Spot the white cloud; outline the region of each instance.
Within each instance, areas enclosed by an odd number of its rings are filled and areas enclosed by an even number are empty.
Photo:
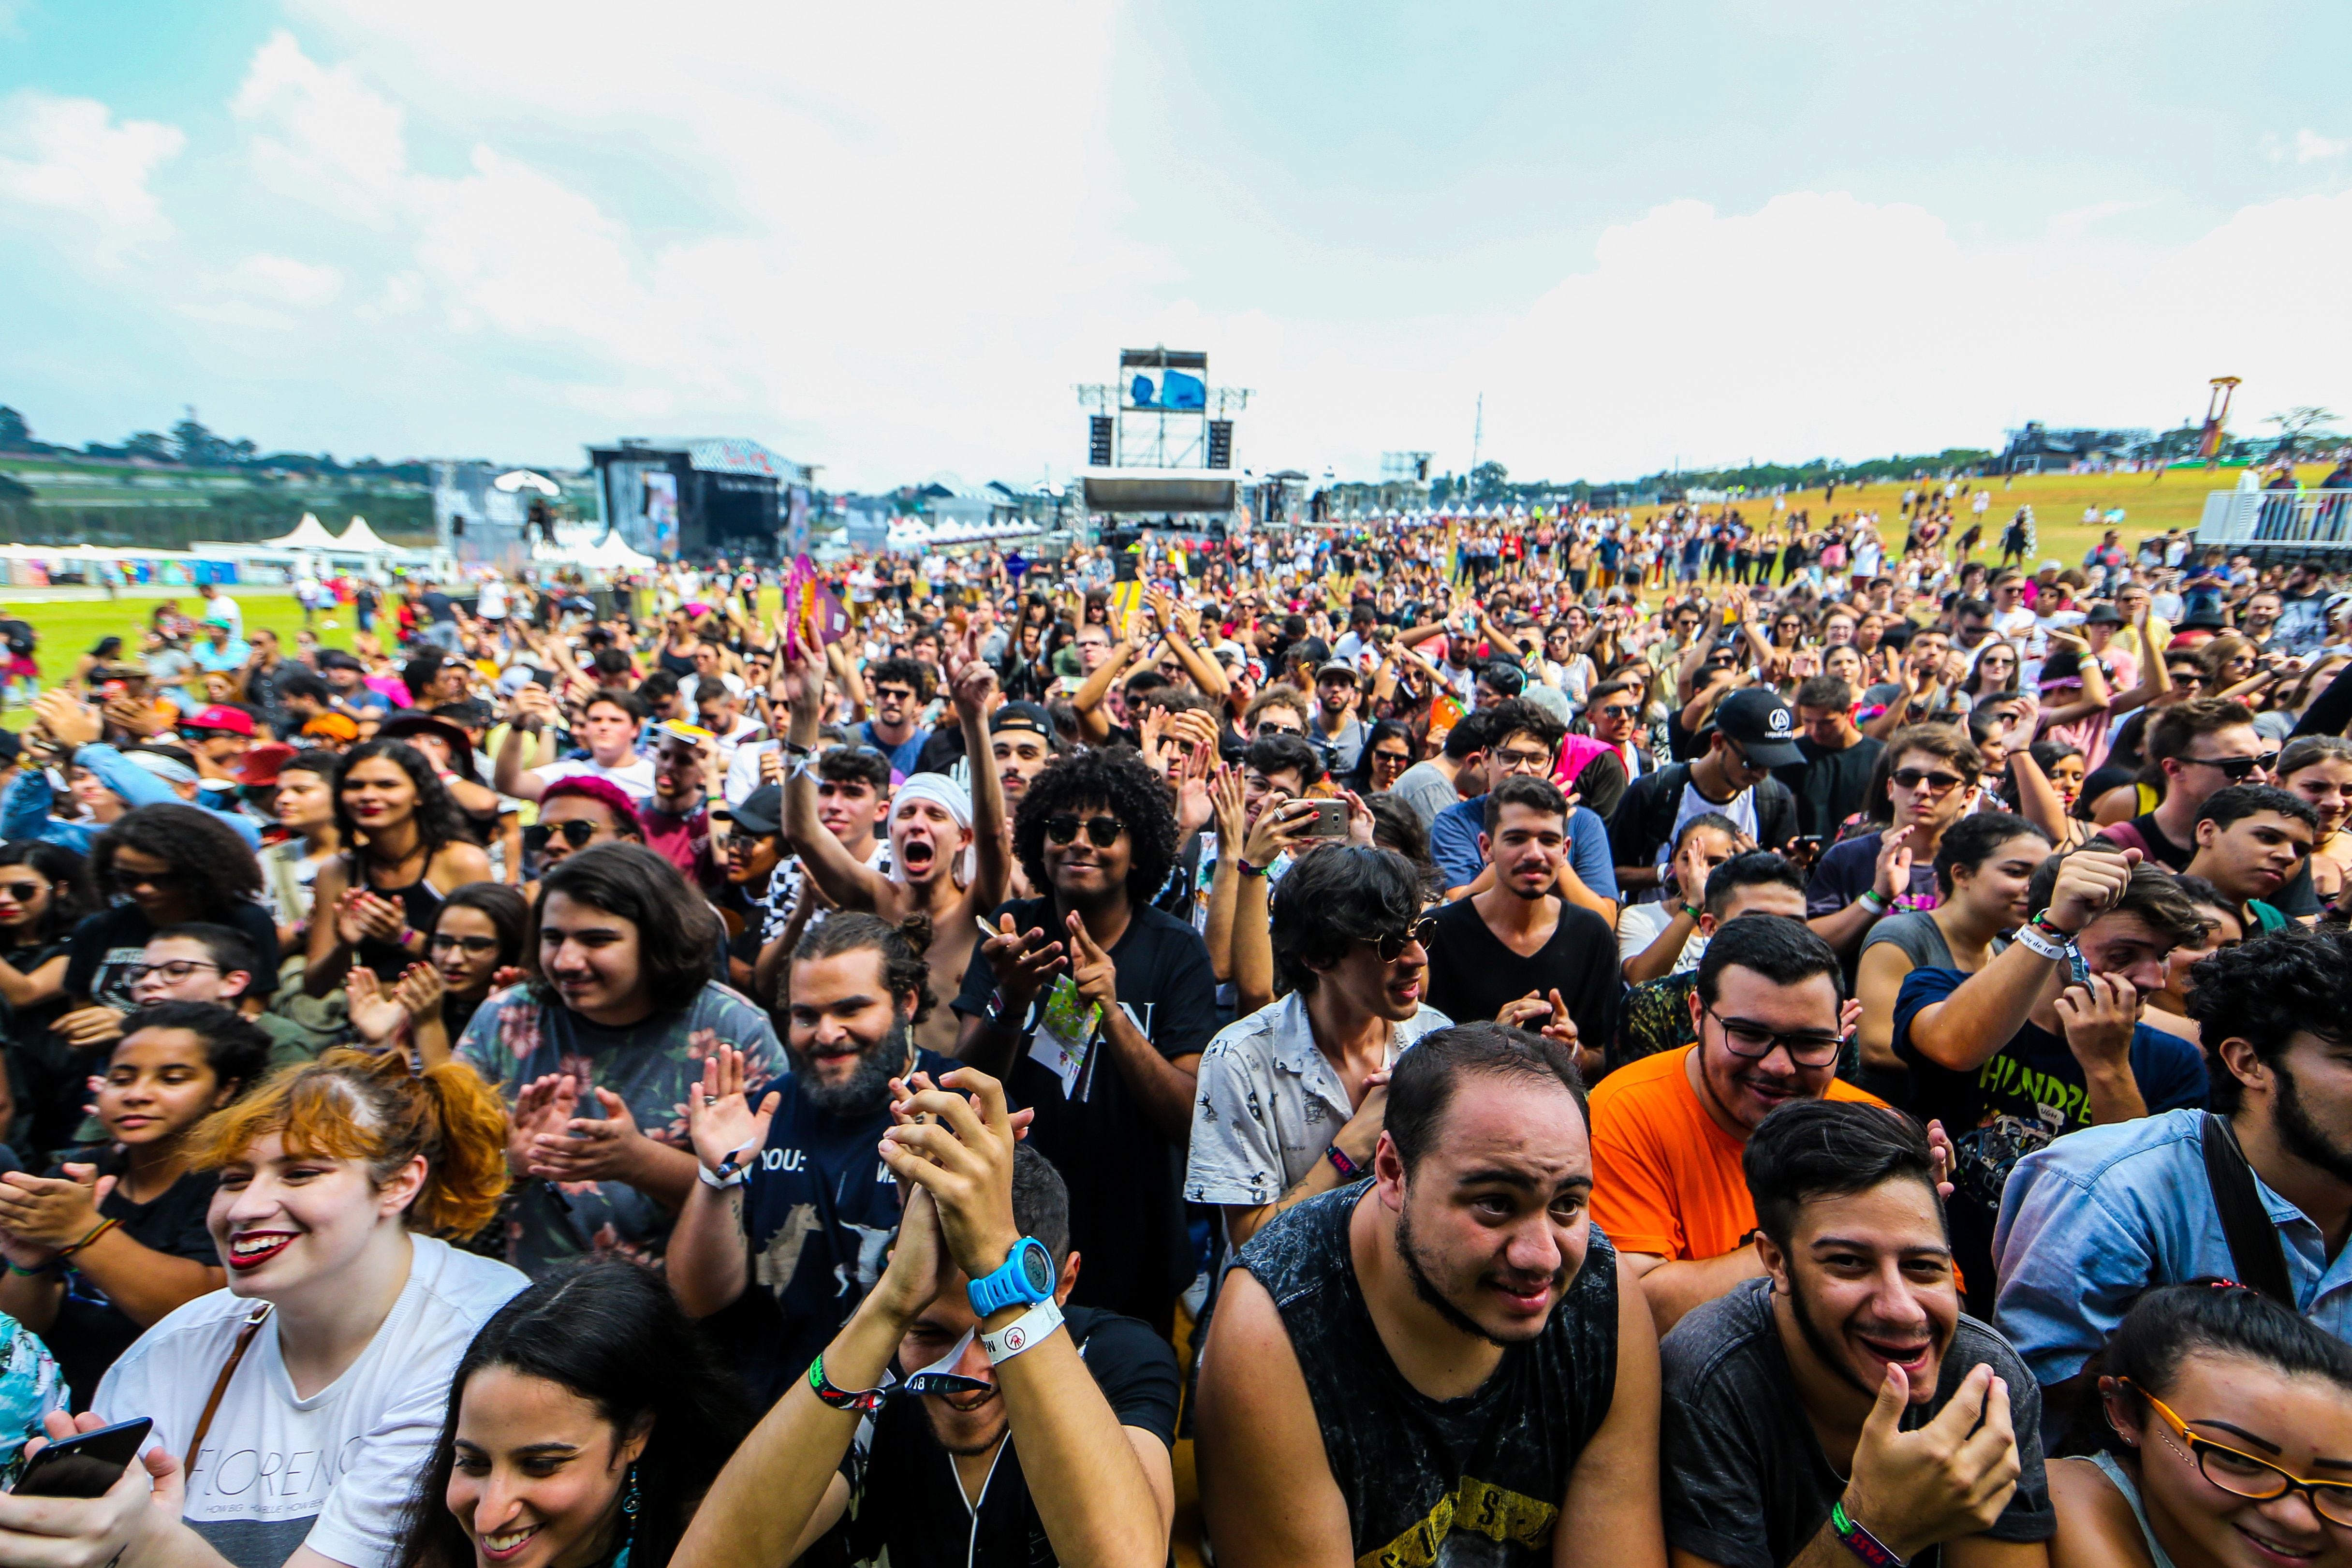
[[[308,57],[291,33],[281,30],[271,37],[256,54],[229,107],[235,119],[248,129],[248,156],[257,182],[273,193],[315,203],[329,211],[374,227],[390,227],[396,219],[401,183],[408,173],[402,111],[363,83],[349,67],[324,68]]]
[[[222,281],[232,290],[299,307],[316,307],[332,302],[341,291],[343,275],[335,267],[266,253],[257,253],[243,259]]]
[[[93,239],[95,257],[107,266],[118,263],[135,247],[170,234],[172,227],[148,182],[159,167],[180,153],[187,139],[178,128],[152,121],[115,120],[105,103],[25,89],[0,104],[0,202],[63,217]]]
[[[2049,220],[2049,227],[2054,233],[2078,233],[2107,219],[2147,207],[2147,203],[2116,199],[2108,199],[2057,214]]]
[[[2271,162],[2304,163],[2342,157],[2352,151],[2352,139],[2333,139],[2323,136],[2309,128],[2298,130],[2292,141],[2268,132],[2261,139],[2260,149]]]
[[[1611,476],[1666,465],[1936,449],[1948,444],[1995,444],[2001,428],[2025,419],[2163,423],[2200,407],[2208,376],[2238,373],[2275,405],[2342,398],[2352,326],[2294,303],[2331,300],[2339,257],[2352,246],[2352,193],[2252,205],[2138,273],[2058,261],[2031,249],[1969,249],[1937,217],[1914,205],[1870,204],[1845,193],[1788,193],[1748,214],[1720,214],[1699,202],[1671,203],[1602,235],[1591,267],[1564,277],[1505,333],[1448,368],[1436,381],[1440,408],[1465,408],[1485,390],[1487,450],[1530,475]]]

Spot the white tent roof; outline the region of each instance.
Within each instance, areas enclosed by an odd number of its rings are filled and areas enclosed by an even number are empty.
[[[577,562],[583,566],[604,570],[625,569],[642,570],[653,568],[658,564],[655,559],[632,549],[615,530],[607,532],[602,540],[580,552]]]
[[[550,497],[561,497],[561,486],[544,476],[526,469],[516,469],[499,476],[492,482],[495,488],[502,492],[514,493],[528,487]]]
[[[374,533],[363,517],[354,515],[344,533],[332,542],[334,549],[346,552],[377,554],[406,554],[400,547],[392,546]]]
[[[324,528],[314,515],[306,512],[296,528],[287,535],[263,542],[269,547],[280,549],[324,549],[334,548],[337,542]]]

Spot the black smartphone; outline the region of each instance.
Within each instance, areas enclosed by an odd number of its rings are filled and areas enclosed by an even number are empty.
[[[94,1499],[104,1495],[137,1457],[152,1428],[151,1419],[141,1417],[105,1427],[47,1445],[32,1457],[12,1490],[13,1495]]]

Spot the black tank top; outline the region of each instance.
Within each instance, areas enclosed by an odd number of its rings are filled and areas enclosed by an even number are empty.
[[[1360,1182],[1300,1203],[1261,1229],[1242,1250],[1238,1260],[1274,1297],[1316,1410],[1330,1471],[1347,1501],[1358,1568],[1423,1568],[1439,1563],[1529,1568],[1550,1562],[1550,1540],[1571,1468],[1608,1413],[1613,1394],[1619,1308],[1614,1247],[1595,1226],[1584,1264],[1537,1340],[1507,1349],[1487,1384],[1464,1398],[1442,1402],[1418,1392],[1401,1375],[1380,1341],[1357,1281],[1349,1244],[1349,1219],[1368,1184]]]
[[[411,929],[430,935],[445,898],[429,885],[423,874],[405,887],[389,889],[375,887],[363,870],[362,886],[379,897],[403,904],[405,923]],[[409,967],[422,960],[399,943],[370,936],[362,939],[354,951],[355,959],[388,985],[395,983]]]

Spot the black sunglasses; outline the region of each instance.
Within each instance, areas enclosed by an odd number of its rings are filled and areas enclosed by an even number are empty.
[[[2255,756],[2218,758],[2184,758],[2183,761],[2216,768],[2233,783],[2243,781],[2257,767],[2267,771],[2274,769],[2279,755],[2278,750],[2270,750]]]
[[[1094,847],[1107,849],[1113,845],[1125,831],[1125,825],[1117,818],[1106,815],[1082,819],[1073,814],[1061,814],[1049,818],[1045,825],[1047,840],[1056,845],[1068,845],[1075,841],[1082,828]]]
[[[1400,958],[1408,946],[1417,944],[1427,950],[1434,941],[1438,925],[1433,917],[1423,917],[1402,932],[1391,932],[1368,940],[1371,941],[1377,956],[1382,963],[1391,963]]]
[[[544,849],[552,834],[560,832],[568,845],[574,849],[584,847],[592,839],[595,831],[593,823],[575,819],[557,823],[535,824],[524,830],[526,848],[535,852]]]
[[[1966,781],[1961,776],[1940,771],[1930,771],[1915,768],[1902,768],[1890,775],[1891,782],[1904,789],[1916,789],[1924,784],[1934,793],[1939,795],[1946,793]]]

